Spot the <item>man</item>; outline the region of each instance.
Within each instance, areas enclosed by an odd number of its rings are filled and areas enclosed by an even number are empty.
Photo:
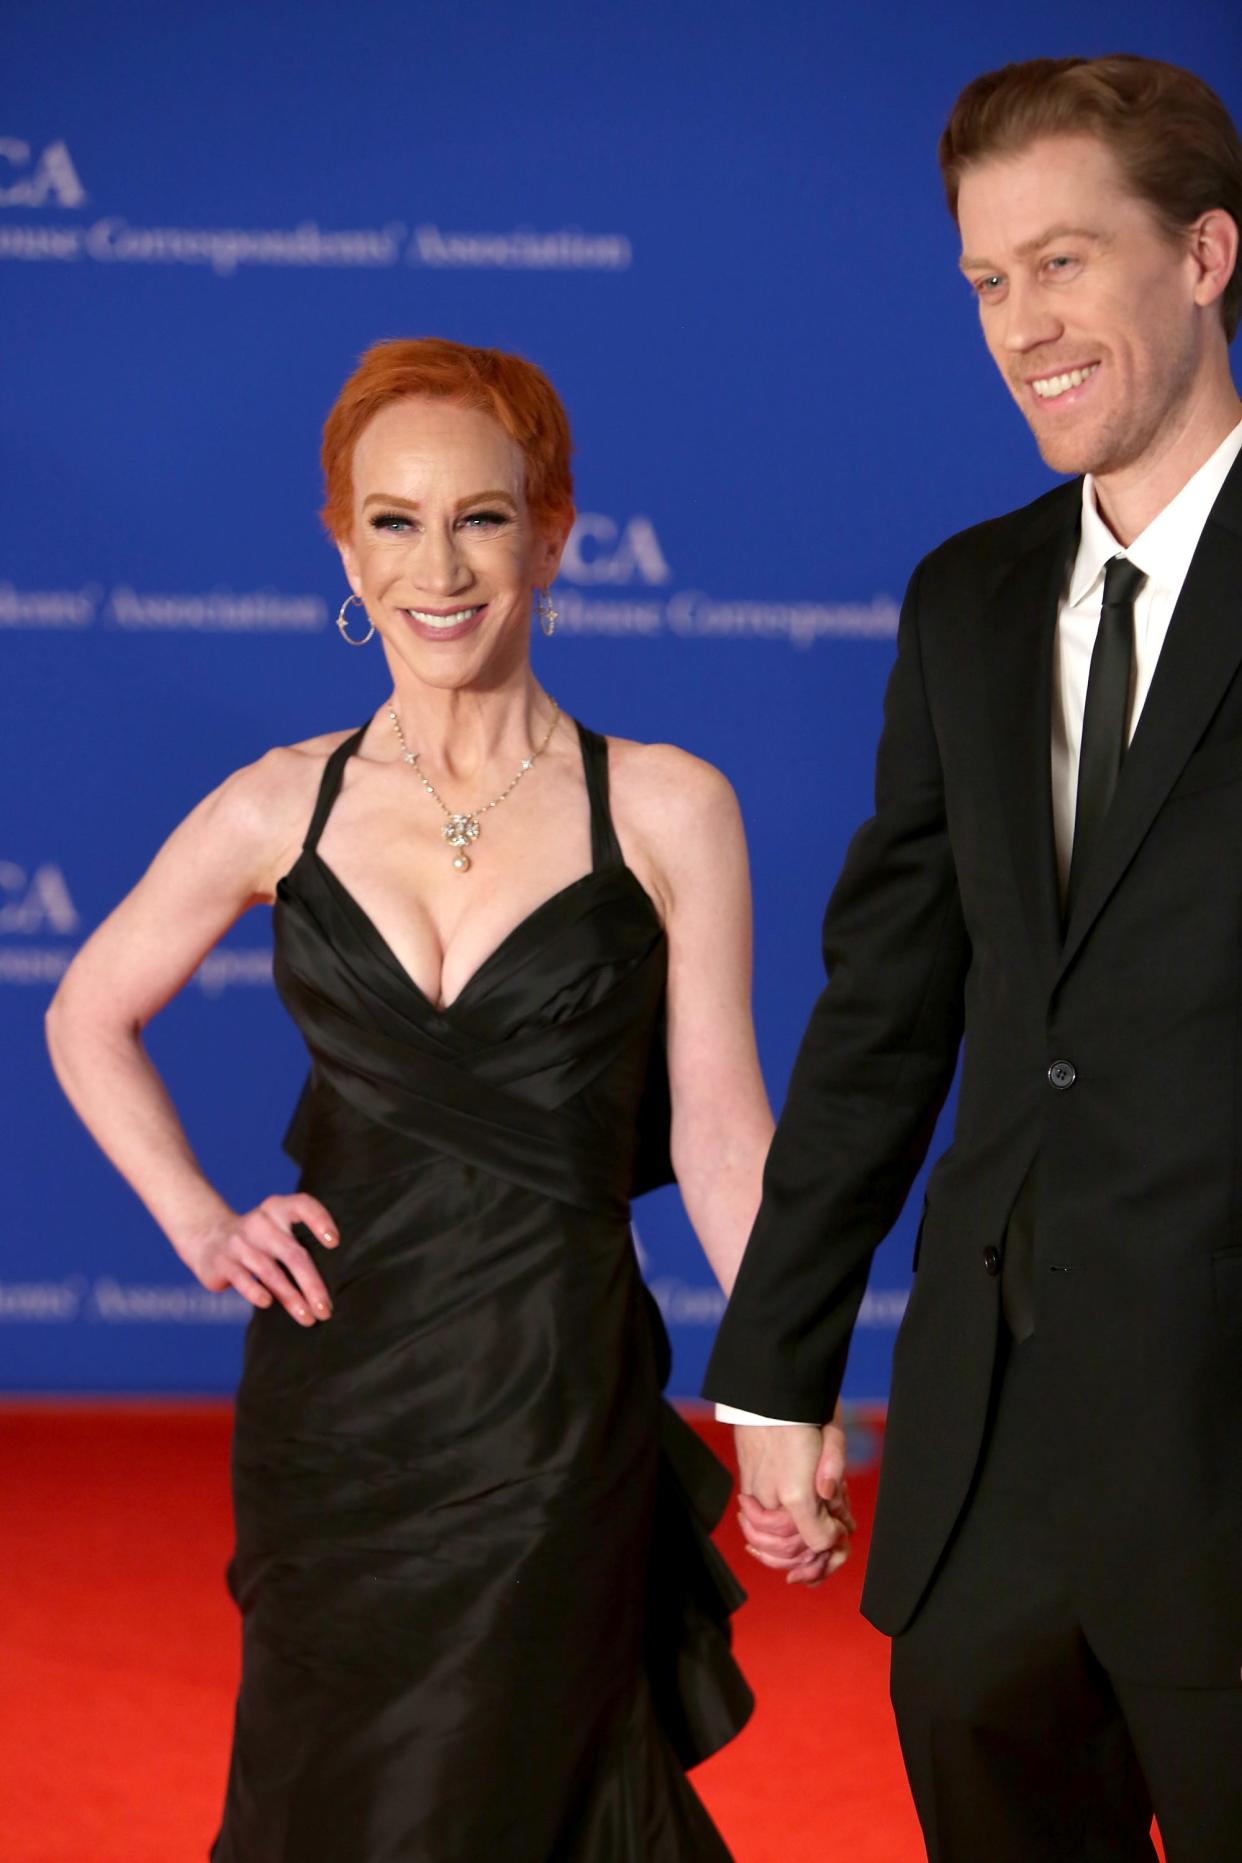
[[[863,1610],[893,1638],[892,1690],[907,1767],[932,1863],[1120,1863],[1150,1858],[1153,1804],[1172,1863],[1242,1859],[1242,412],[1227,360],[1241,305],[1242,145],[1219,99],[1191,74],[1139,58],[1040,60],[979,78],[960,97],[941,142],[941,164],[987,344],[1050,466],[1077,477],[1024,509],[953,538],[917,568],[903,610],[878,759],[875,815],[853,841],[824,922],[829,985],[812,1015],[768,1165],[763,1204],[709,1370],[708,1395],[761,1415],[738,1430],[747,1537],[764,1561],[814,1581],[841,1558],[840,1432],[817,1428],[832,1412],[871,1256],[906,1198],[965,1041],[955,1138],[929,1181],[910,1305],[895,1347],[888,1439]]]

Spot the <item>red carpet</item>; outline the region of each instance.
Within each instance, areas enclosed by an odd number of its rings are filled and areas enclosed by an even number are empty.
[[[3,1579],[0,1594],[0,1858],[5,1863],[203,1863],[223,1787],[236,1663],[236,1623],[221,1580],[230,1540],[227,1488],[228,1413],[223,1407],[19,1407],[0,1408]],[[744,1735],[694,1776],[740,1863],[920,1863],[924,1855],[905,1787],[886,1695],[886,1643],[856,1616],[863,1549],[834,1581],[807,1595],[744,1559],[732,1517],[722,1526],[721,1543],[752,1594],[738,1622],[738,1651],[760,1701]],[[874,1474],[858,1473],[851,1487],[864,1544],[874,1501]],[[705,1424],[714,1448],[727,1455],[727,1432]],[[869,1435],[860,1428],[858,1462],[866,1458]]]

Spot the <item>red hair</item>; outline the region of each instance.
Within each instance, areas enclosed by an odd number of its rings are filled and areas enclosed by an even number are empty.
[[[326,489],[321,518],[334,541],[349,534],[353,515],[352,459],[361,432],[381,409],[397,400],[420,395],[443,399],[491,415],[520,448],[526,463],[526,499],[534,521],[573,520],[572,441],[566,410],[550,381],[539,368],[517,355],[436,338],[386,340],[369,347],[340,391],[324,425],[321,458]]]

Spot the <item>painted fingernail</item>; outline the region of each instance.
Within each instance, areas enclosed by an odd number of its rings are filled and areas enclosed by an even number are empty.
[[[325,1317],[330,1316],[332,1310],[329,1304],[326,1300],[318,1300],[315,1302],[316,1310]]]
[[[322,1232],[322,1240],[329,1246],[335,1246],[337,1242],[337,1238],[332,1231],[326,1230]]]

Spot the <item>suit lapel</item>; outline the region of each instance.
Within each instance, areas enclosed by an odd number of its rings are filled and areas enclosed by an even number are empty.
[[[1011,567],[993,595],[985,633],[990,725],[998,794],[1006,820],[1011,859],[1039,974],[1051,984],[1060,944],[1060,912],[1051,798],[1051,707],[1054,641],[1058,608],[1068,565],[1076,545],[1080,489],[1073,486],[1059,512],[1062,520]]]
[[[1138,850],[1169,791],[1206,730],[1242,660],[1242,458],[1231,471],[1204,530],[1177,603],[1144,708],[1122,768],[1117,790],[1066,933],[1057,981],[1075,957],[1091,927]]]

